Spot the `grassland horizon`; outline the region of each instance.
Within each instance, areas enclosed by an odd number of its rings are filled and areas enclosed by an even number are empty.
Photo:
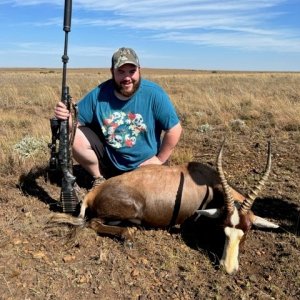
[[[263,131],[265,135],[273,135],[276,130],[298,131],[300,127],[300,73],[249,72],[185,70],[177,69],[147,69],[142,69],[142,76],[158,83],[166,90],[177,109],[184,129],[184,134],[178,150],[173,154],[174,161],[178,163],[194,157],[194,147],[200,135],[212,134],[223,128],[227,132],[252,130],[253,126],[258,130]],[[50,141],[49,119],[53,114],[54,105],[60,100],[61,91],[62,69],[58,68],[0,68],[0,77],[1,81],[0,92],[0,122],[1,128],[0,149],[0,163],[7,166],[7,162],[15,152],[14,147],[19,144],[26,135],[43,142]],[[74,102],[78,101],[82,97],[91,89],[100,83],[110,78],[110,70],[105,68],[69,68],[67,72],[67,84]],[[45,159],[47,149],[41,147],[39,154]],[[22,161],[19,153],[17,157]]]

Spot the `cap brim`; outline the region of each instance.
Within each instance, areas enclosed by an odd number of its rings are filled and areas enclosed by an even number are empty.
[[[131,64],[137,66],[135,67],[139,67],[139,64],[137,62],[131,61],[125,61],[120,64],[114,66],[115,69],[120,67],[126,64]]]

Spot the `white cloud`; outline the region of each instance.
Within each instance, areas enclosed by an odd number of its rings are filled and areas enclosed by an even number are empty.
[[[61,5],[59,6],[63,5],[63,1],[57,0],[0,0],[0,5],[3,4],[10,4],[13,6],[22,6],[39,5],[46,4]]]
[[[25,43],[12,43],[5,46],[9,49],[9,53],[26,54],[31,54],[54,55],[58,58],[63,52],[63,45],[61,44],[39,43],[37,42],[29,42]],[[109,47],[85,46],[73,45],[69,50],[69,55],[77,55],[83,57],[104,57],[106,58],[111,56],[111,55],[116,49]],[[0,53],[7,53],[8,49],[7,51],[3,45]]]
[[[129,2],[117,0],[100,1],[96,0],[73,0],[73,15],[72,24],[79,26],[91,26],[115,29],[122,28],[137,30],[146,33],[140,35],[146,39],[150,38],[183,43],[188,43],[224,47],[237,47],[241,49],[269,50],[297,52],[300,46],[300,37],[298,30],[278,25],[274,20],[285,13],[279,5],[287,3],[287,0],[242,0],[238,1],[228,0],[217,1],[199,0],[133,0]],[[8,4],[21,6],[50,4],[57,6],[63,6],[64,0],[0,0],[0,4]],[[50,26],[54,25],[61,26],[61,20],[53,18],[45,21],[33,23],[37,26]],[[89,17],[85,17],[88,13]]]
[[[271,35],[263,35],[245,34],[241,35],[237,33],[233,32],[232,33],[222,32],[214,33],[214,32],[194,34],[189,33],[184,35],[180,32],[167,32],[169,33],[158,34],[153,36],[153,38],[160,40],[172,41],[188,43],[208,46],[215,47],[232,47],[236,49],[242,49],[254,51],[261,51],[284,52],[291,52],[300,53],[300,44],[298,38],[288,37],[278,37]]]

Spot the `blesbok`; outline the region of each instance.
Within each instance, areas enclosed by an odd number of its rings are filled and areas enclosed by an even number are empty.
[[[81,206],[80,214],[77,218],[65,215],[56,215],[52,221],[59,223],[65,223],[77,226],[90,227],[100,234],[105,234],[126,238],[131,237],[131,232],[129,228],[120,226],[119,222],[127,221],[152,227],[168,227],[182,223],[189,218],[193,217],[197,218],[201,215],[214,218],[222,218],[225,235],[225,243],[222,257],[220,264],[225,267],[226,272],[230,274],[238,270],[239,245],[252,225],[265,228],[277,228],[277,225],[253,214],[251,207],[258,193],[264,185],[269,175],[271,168],[271,148],[269,143],[268,152],[268,157],[265,171],[261,179],[253,190],[246,197],[228,185],[223,171],[222,164],[223,143],[217,158],[217,170],[207,165],[197,162],[192,162],[178,166],[169,166],[151,165],[142,167],[136,170],[107,180],[86,195]],[[94,217],[89,220],[85,220],[86,208]],[[205,209],[209,206],[214,208]]]

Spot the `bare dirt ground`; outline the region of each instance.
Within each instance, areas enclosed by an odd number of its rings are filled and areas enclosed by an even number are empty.
[[[148,228],[137,230],[132,248],[112,238],[99,236],[91,229],[85,228],[78,232],[74,241],[68,243],[63,233],[59,234],[45,229],[47,222],[56,209],[60,188],[45,181],[45,165],[38,165],[27,174],[20,174],[19,179],[12,175],[3,176],[0,180],[0,299],[300,299],[300,270],[299,266],[300,248],[299,236],[300,232],[300,208],[299,189],[300,167],[300,140],[299,130],[275,132],[272,136],[273,159],[272,172],[265,188],[255,203],[253,209],[256,214],[280,224],[280,229],[264,231],[253,228],[249,234],[240,255],[240,270],[235,274],[230,276],[218,267],[223,245],[223,235],[216,221],[208,221],[203,218],[196,223],[191,222],[180,228],[176,227],[171,232]],[[233,133],[228,139],[224,155],[224,168],[231,183],[246,193],[250,187],[254,185],[263,171],[266,160],[266,138],[254,131]],[[223,132],[213,132],[208,134],[197,134],[199,139],[193,139],[195,144],[190,146],[197,150],[196,160],[214,165],[215,158]],[[84,178],[78,173],[78,179],[83,189],[87,188]]]

